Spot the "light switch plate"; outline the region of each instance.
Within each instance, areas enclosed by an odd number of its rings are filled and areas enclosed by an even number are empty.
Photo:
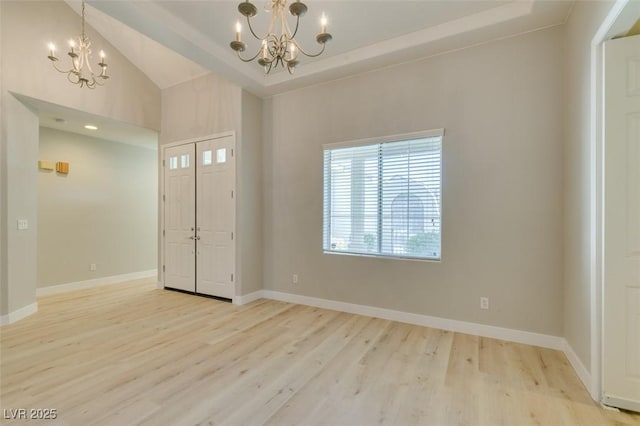
[[[17,229],[20,230],[27,230],[28,228],[28,220],[26,219],[19,219],[17,222]]]

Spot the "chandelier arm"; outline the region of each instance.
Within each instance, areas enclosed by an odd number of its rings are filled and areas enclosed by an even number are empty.
[[[83,53],[82,51],[78,58],[78,64],[77,68],[78,70],[82,70],[84,68],[85,60],[84,61],[85,57],[84,51]]]
[[[89,59],[89,57],[92,53],[91,47],[91,43],[86,37],[83,41],[84,47],[85,48],[83,53],[85,54],[81,55],[82,60],[81,63],[81,67],[85,65],[87,66],[87,68],[92,75],[94,75],[94,72],[91,66]]]
[[[56,71],[60,72],[61,73],[69,73],[73,71],[73,69],[69,70],[65,70],[58,68],[54,61],[52,61],[52,65]]]
[[[87,68],[91,74],[92,75],[94,75],[95,74],[91,66],[88,56],[83,60],[83,61]]]
[[[292,36],[291,34],[291,39],[294,39],[296,36],[298,31],[300,19],[300,16],[297,16],[296,18],[296,22],[295,31],[294,29]]]
[[[247,18],[246,16],[248,26],[251,33],[256,39],[261,40],[265,38],[267,36],[260,38],[255,32],[251,24],[251,21],[248,15]]]
[[[288,37],[291,32],[290,31],[286,17],[285,8],[286,7],[283,6],[279,7],[280,21],[281,19],[280,31],[281,35]]]
[[[308,53],[303,49],[302,49],[300,45],[296,42],[296,46],[300,52],[301,52],[306,56],[311,58],[320,56],[324,51],[326,46],[326,43],[322,43],[322,47],[320,51],[318,53],[312,54]]]
[[[262,49],[259,49],[258,51],[253,57],[246,59],[242,57],[239,51],[237,53],[238,58],[244,62],[250,62],[254,60],[259,56],[262,51]]]
[[[269,26],[264,36],[261,37],[257,35],[251,23],[251,18],[248,16],[246,16],[247,24],[252,35],[258,40],[263,40],[269,37],[269,36],[273,31],[274,24],[276,20],[276,16],[275,13],[272,13]]]
[[[67,72],[67,80],[73,84],[79,84],[80,82],[79,76],[75,73],[73,71],[68,71],[70,72]],[[72,79],[72,75],[77,77],[78,78],[76,82]]]

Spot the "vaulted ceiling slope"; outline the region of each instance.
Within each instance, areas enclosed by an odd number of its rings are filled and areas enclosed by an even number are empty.
[[[236,7],[239,0],[211,1],[163,0],[127,1],[89,0],[88,5],[95,7],[87,15],[87,21],[162,88],[193,78],[210,69],[259,96],[266,96],[376,68],[414,60],[563,23],[570,12],[572,1],[528,0],[506,1],[483,0],[461,1],[382,1],[368,0],[346,1],[306,0],[309,11],[303,19],[297,39],[311,50],[316,49],[315,36],[319,29],[319,19],[323,12],[327,15],[333,39],[322,56],[314,59],[304,58],[293,76],[283,70],[266,75],[257,63],[242,63],[228,45],[234,37],[234,24],[240,17]],[[255,19],[257,28],[266,29],[268,14],[262,9],[262,0],[256,0],[259,11]],[[67,1],[76,10],[80,9],[76,1]],[[257,49],[257,42],[249,45],[249,49]]]

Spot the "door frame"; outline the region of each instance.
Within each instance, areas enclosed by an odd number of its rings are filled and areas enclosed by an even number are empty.
[[[609,31],[630,0],[616,0],[591,41],[590,68],[590,129],[589,134],[590,148],[590,250],[591,258],[596,260],[590,265],[590,354],[591,355],[589,392],[593,400],[600,402],[602,398],[603,368],[603,341],[602,324],[604,281],[604,172],[604,76],[603,45],[607,38]]]
[[[162,198],[165,193],[165,187],[164,183],[165,177],[165,169],[163,163],[166,149],[173,147],[201,142],[214,139],[218,139],[230,136],[234,137],[234,143],[237,153],[237,139],[235,131],[226,131],[205,136],[176,141],[160,145],[159,158],[159,180],[158,187],[159,191],[158,198],[159,207],[158,234],[158,262],[158,280],[157,287],[161,289],[165,289],[165,272],[163,268],[165,264],[165,256],[164,237],[163,235],[165,215],[164,210],[164,202]],[[236,277],[234,285],[236,294],[233,299],[234,304],[237,298],[239,278],[237,272],[233,275]],[[234,178],[237,184],[237,164],[235,170],[236,175]],[[236,251],[235,256],[237,256],[237,244]],[[237,193],[237,185],[236,186],[236,195]]]

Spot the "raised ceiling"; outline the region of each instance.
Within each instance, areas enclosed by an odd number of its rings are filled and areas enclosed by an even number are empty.
[[[158,133],[152,130],[142,128],[123,122],[58,105],[22,95],[16,95],[22,102],[38,111],[39,125],[45,127],[105,140],[143,147],[148,149],[157,150],[158,142]],[[96,130],[85,129],[86,124],[96,126]]]
[[[311,51],[317,48],[314,35],[318,32],[320,15],[324,12],[329,20],[329,30],[334,37],[324,54],[315,59],[304,58],[293,76],[281,71],[265,75],[257,63],[242,63],[228,45],[234,37],[234,24],[240,17],[237,8],[238,1],[145,0],[133,1],[88,0],[89,4],[104,13],[87,13],[87,21],[146,73],[162,88],[201,74],[203,70],[211,70],[262,97],[376,68],[419,59],[444,52],[563,23],[567,19],[573,1],[528,0],[504,1],[477,0],[471,1],[374,1],[325,1],[305,0],[310,12],[303,18],[298,40]],[[257,28],[266,29],[268,15],[263,9],[264,0],[254,2],[260,11],[255,18]],[[171,65],[175,51],[181,65]],[[137,32],[144,42],[131,42]],[[136,31],[116,29],[123,24]],[[250,42],[245,23],[244,40]],[[77,2],[67,1],[77,10]],[[157,55],[151,45],[159,45]],[[249,48],[257,48],[258,44],[252,43]],[[113,18],[119,23],[109,23]]]

